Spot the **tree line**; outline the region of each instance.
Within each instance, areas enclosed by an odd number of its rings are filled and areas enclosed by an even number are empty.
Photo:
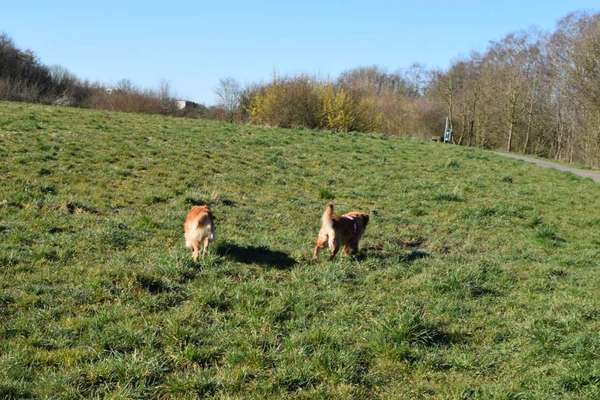
[[[405,70],[389,73],[375,66],[346,71],[333,81],[325,81],[307,76],[274,77],[270,82],[250,85],[242,89],[233,79],[222,80],[218,92],[221,107],[229,120],[246,121],[269,126],[323,128],[339,131],[379,131],[394,135],[428,138],[443,133],[446,116],[452,122],[455,144],[520,152],[595,167],[600,167],[600,14],[579,12],[568,15],[559,21],[554,31],[547,33],[536,31],[510,33],[500,40],[491,42],[485,51],[472,53],[467,57],[454,61],[447,70],[429,70],[417,64]]]
[[[574,13],[560,20],[552,33],[528,32],[513,33],[496,42],[492,42],[484,54],[474,53],[468,58],[455,62],[448,71],[436,74],[429,89],[429,95],[439,107],[443,107],[451,118],[457,135],[457,142],[461,144],[529,153],[569,162],[577,162],[596,167],[600,166],[600,14]]]
[[[442,134],[446,117],[452,122],[455,144],[526,153],[594,167],[600,167],[600,13],[576,12],[561,19],[552,32],[531,31],[510,33],[500,40],[491,42],[486,50],[455,60],[447,70],[428,69],[418,64],[396,72],[389,72],[377,66],[356,68],[342,73],[335,79],[323,80],[307,75],[275,76],[269,81],[242,86],[233,78],[222,79],[216,91],[218,103],[212,107],[200,106],[178,110],[168,84],[163,83],[158,90],[141,90],[125,79],[110,89],[104,85],[80,80],[63,68],[44,66],[31,51],[18,50],[8,36],[0,33],[0,99],[38,102],[116,110],[211,118],[270,126],[318,128],[344,132],[351,131],[376,132],[429,139]]]
[[[81,80],[61,66],[47,66],[40,61],[33,51],[18,49],[8,34],[0,33],[0,100],[21,101],[112,110],[118,111],[168,114],[184,114],[190,112],[177,110],[174,99],[169,86],[166,82],[161,83],[158,90],[139,89],[130,81],[125,79],[110,87],[104,84]],[[206,109],[199,107],[200,113]]]

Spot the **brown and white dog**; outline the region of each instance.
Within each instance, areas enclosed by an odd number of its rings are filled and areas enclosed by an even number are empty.
[[[187,215],[184,225],[184,234],[186,243],[186,247],[192,249],[193,253],[192,254],[194,261],[197,261],[200,251],[200,246],[202,246],[202,256],[204,256],[210,243],[215,240],[215,227],[213,214],[207,205],[200,206],[194,206]]]
[[[329,247],[331,253],[330,260],[333,260],[339,250],[340,246],[344,246],[344,254],[348,255],[358,251],[358,245],[369,221],[369,215],[361,212],[355,211],[340,216],[334,215],[334,207],[332,203],[328,203],[322,216],[322,221],[316,244],[313,253],[313,259],[317,258],[321,249]]]

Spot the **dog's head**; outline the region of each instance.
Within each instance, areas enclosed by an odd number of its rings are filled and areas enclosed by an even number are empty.
[[[369,221],[369,216],[368,214],[364,214],[362,217],[364,226],[366,227],[368,225]]]

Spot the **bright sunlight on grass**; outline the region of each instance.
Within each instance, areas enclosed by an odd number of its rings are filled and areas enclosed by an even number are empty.
[[[270,129],[208,121],[8,103],[0,103],[0,398],[291,398],[596,399],[600,397],[600,186],[588,180],[510,160],[476,149],[356,133],[342,134],[305,130]],[[333,198],[339,212],[361,209],[372,214],[358,257],[316,262],[309,260],[324,205]],[[217,220],[218,237],[207,258],[196,264],[184,247],[182,222],[190,206],[207,202],[213,207]]]

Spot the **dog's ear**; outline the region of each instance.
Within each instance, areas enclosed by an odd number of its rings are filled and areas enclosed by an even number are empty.
[[[366,226],[369,222],[369,215],[367,214],[366,213],[363,217],[364,225]]]

